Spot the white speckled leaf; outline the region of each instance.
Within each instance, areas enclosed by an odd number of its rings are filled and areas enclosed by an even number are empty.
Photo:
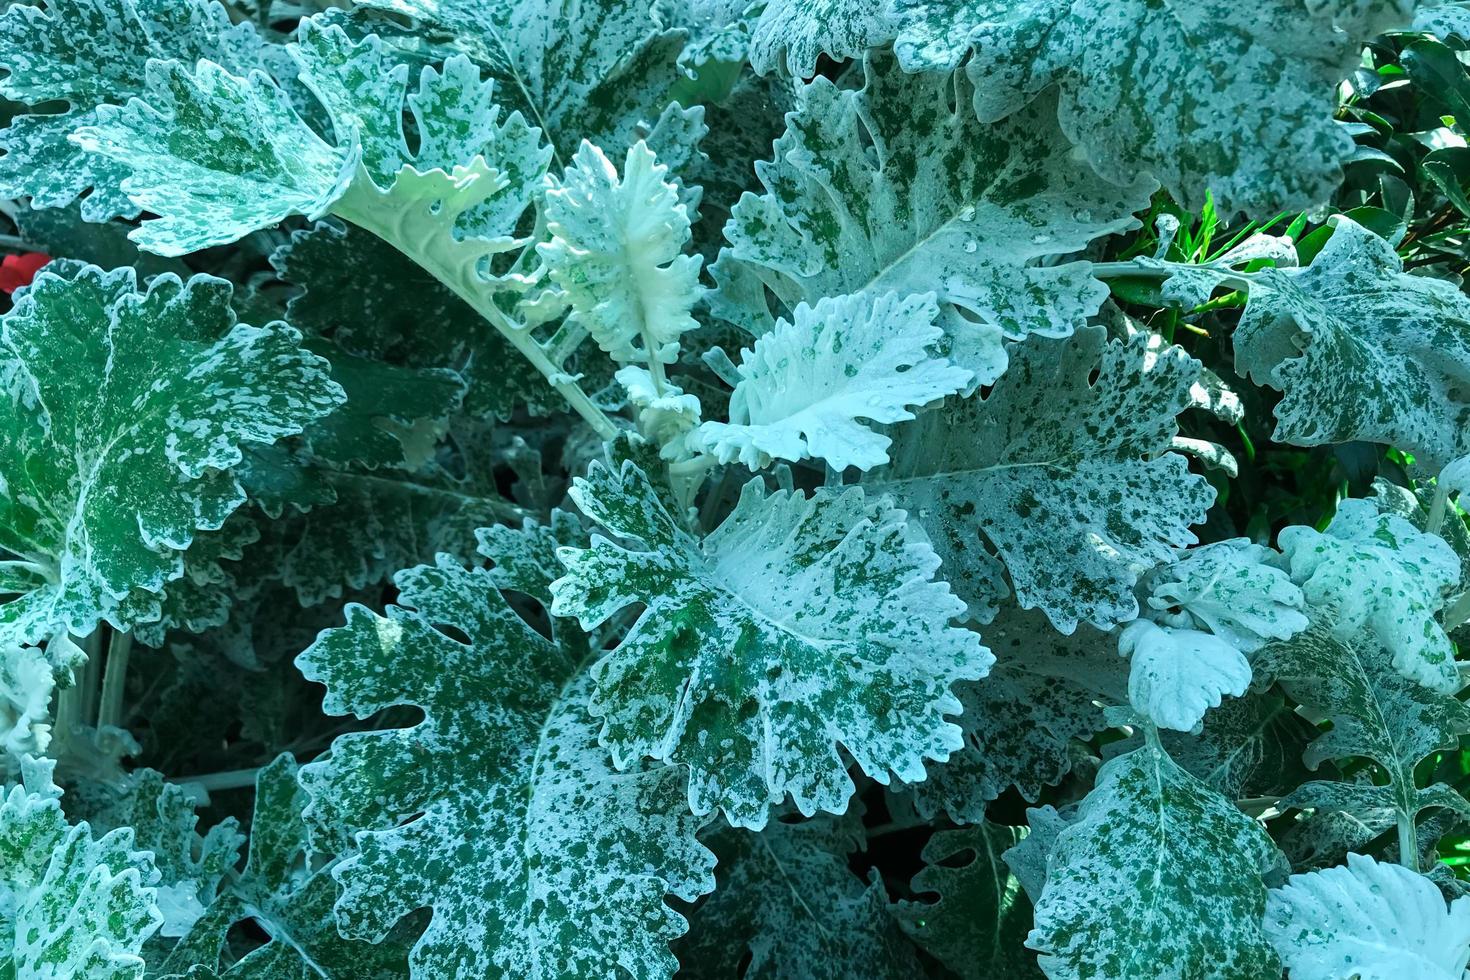
[[[987,804],[1014,785],[1025,799],[1035,802],[1044,787],[1059,783],[1072,769],[1079,742],[1109,727],[1095,701],[1122,705],[1126,698],[1127,663],[1117,655],[1116,638],[1084,625],[1068,637],[1058,633],[1041,613],[1008,608],[983,629],[984,640],[998,658],[989,675],[980,682],[960,684],[957,689],[964,710],[959,722],[964,734],[964,746],[910,790],[919,813],[929,819],[942,810],[959,823],[977,823],[983,820]]]
[[[1041,952],[1041,967],[1051,980],[1123,977],[1276,977],[1280,968],[1261,926],[1268,894],[1260,876],[1276,864],[1276,848],[1259,825],[1174,763],[1151,741],[1106,763],[1073,821],[1057,836],[1047,861],[1047,875],[1027,945]]]
[[[232,321],[229,283],[203,275],[184,283],[172,275],[158,276],[146,293],[138,293],[131,268],[107,274],[88,266],[69,280],[44,272],[0,323],[0,387],[12,407],[0,435],[0,546],[37,568],[44,582],[0,608],[0,633],[31,643],[61,628],[86,637],[103,618],[121,629],[159,616],[157,591],[184,572],[182,556],[197,531],[217,529],[245,497],[229,469],[241,460],[241,444],[266,444],[299,431],[340,404],[342,391],[329,380],[325,363],[298,347],[299,335],[283,322],[256,328]]]
[[[345,191],[356,166],[356,155],[328,145],[300,119],[285,92],[261,71],[242,78],[206,60],[191,69],[177,62],[154,62],[148,66],[146,91],[123,107],[99,106],[95,124],[79,128],[70,138],[89,151],[113,158],[131,171],[120,187],[137,207],[158,214],[128,236],[140,247],[164,256],[176,256],[235,241],[254,230],[271,227],[295,213],[320,218]]]
[[[135,215],[138,209],[118,188],[128,169],[107,158],[90,154],[67,139],[77,128],[95,123],[97,105],[118,105],[147,90],[146,68],[149,58],[176,59],[191,64],[203,57],[242,73],[262,65],[262,43],[249,23],[232,26],[224,7],[210,0],[49,0],[44,11],[35,6],[12,4],[0,16],[0,67],[10,72],[0,83],[0,97],[47,110],[65,102],[64,110],[17,115],[0,135],[0,198],[30,197],[35,208],[65,207],[81,195],[80,210],[87,221],[103,221],[116,215]]]
[[[922,854],[925,865],[912,879],[912,890],[920,899],[900,901],[892,909],[906,933],[963,980],[1024,980],[1041,976],[1034,954],[1023,948],[1032,920],[1031,904],[1001,855],[1014,846],[1024,837],[1024,829],[984,823],[972,827],[935,833],[925,845]],[[924,896],[936,894],[938,900],[930,901]]]
[[[1470,300],[1456,283],[1405,273],[1392,245],[1351,220],[1338,215],[1331,238],[1311,264],[1300,270],[1264,269],[1251,280],[1248,305],[1234,336],[1237,370],[1257,382],[1285,392],[1276,409],[1276,441],[1312,446],[1359,440],[1391,444],[1413,453],[1426,467],[1435,468],[1470,452]]]
[[[1418,980],[1462,980],[1470,953],[1470,897],[1461,897],[1448,905],[1434,881],[1398,864],[1381,863],[1367,855],[1348,854],[1347,865],[1291,876],[1284,886],[1270,890],[1265,928],[1293,980],[1335,980],[1344,976],[1414,978]]]
[[[1442,693],[1452,693],[1461,687],[1453,646],[1436,617],[1446,597],[1459,585],[1460,561],[1443,539],[1417,530],[1408,520],[1390,513],[1380,513],[1370,500],[1345,499],[1325,532],[1305,526],[1288,527],[1279,534],[1280,547],[1290,562],[1291,574],[1312,606],[1331,609],[1330,626],[1337,638],[1347,641],[1366,630],[1392,653],[1394,666],[1407,677]]]
[[[752,31],[748,54],[752,68],[761,75],[780,67],[796,78],[810,78],[814,73],[819,55],[825,54],[838,61],[859,56],[868,48],[883,45],[893,37],[889,19],[884,16],[883,0],[767,0]]]
[[[245,838],[238,832],[238,822],[231,816],[201,835],[197,830],[196,800],[179,784],[165,782],[161,774],[148,768],[134,771],[119,786],[92,786],[81,804],[81,813],[95,830],[129,829],[137,848],[151,852],[158,874],[156,901],[163,918],[159,931],[160,936],[176,938],[185,935],[216,897],[225,875],[233,870]],[[68,812],[75,818],[79,814],[72,811],[73,802],[68,802]]]
[[[691,311],[703,292],[699,282],[701,258],[683,253],[690,240],[690,218],[666,167],[658,163],[648,145],[640,140],[627,150],[621,175],[600,149],[584,140],[564,174],[545,191],[545,215],[551,239],[536,246],[553,282],[565,293],[576,321],[585,326],[601,348],[619,363],[673,363],[678,357],[680,335],[696,326]]]
[[[459,237],[509,238],[539,185],[553,151],[519,111],[506,112],[500,104],[509,93],[492,78],[482,80],[479,66],[462,54],[448,58],[441,67],[428,66],[418,73],[418,88],[409,92],[407,68],[391,49],[373,34],[354,41],[339,27],[305,21],[291,52],[301,68],[302,78],[328,111],[340,146],[360,145],[362,173],[379,188],[390,189],[404,166],[410,164],[422,174],[436,169],[449,173],[481,156],[506,184],[502,191],[459,217],[455,229]]]
[[[718,856],[716,891],[692,914],[690,935],[679,943],[680,980],[726,980],[740,975],[744,980],[826,980],[859,976],[867,980],[913,980],[921,971],[913,949],[888,910],[883,884],[861,879],[850,869],[847,856],[864,846],[859,805],[852,812],[836,817],[824,814],[795,824],[775,819],[760,834],[726,828],[710,841]],[[742,973],[739,968],[748,952],[750,961]]]
[[[68,825],[59,803],[60,791],[52,784],[53,761],[27,758],[22,764],[22,784],[5,786],[0,799],[0,950],[0,975],[10,980],[42,980],[70,978],[81,980],[143,980],[144,961],[139,954],[146,940],[162,923],[152,886],[157,877],[150,854],[134,850],[132,832],[123,828],[95,839],[88,824]]]
[[[1335,615],[1331,608],[1313,611],[1320,622],[1292,639],[1268,645],[1257,656],[1257,668],[1280,683],[1287,695],[1332,721],[1332,727],[1308,745],[1303,759],[1311,770],[1323,762],[1365,757],[1384,769],[1390,794],[1382,801],[1412,816],[1428,803],[1419,795],[1413,768],[1431,752],[1456,747],[1461,736],[1470,732],[1470,708],[1451,695],[1438,694],[1395,671],[1390,653],[1363,630],[1347,641],[1337,638],[1331,624]]]
[[[589,549],[560,551],[569,573],[552,585],[554,614],[575,617],[589,630],[636,601],[647,607],[618,646],[591,669],[596,685],[590,710],[604,722],[602,740],[622,767],[646,756],[690,765],[689,801],[697,814],[719,807],[735,825],[757,829],[765,825],[770,805],[791,794],[802,813],[842,812],[854,790],[839,745],[872,777],[886,784],[891,773],[910,783],[924,779],[925,760],[943,760],[960,745],[959,729],[943,717],[961,710],[950,685],[984,676],[993,659],[973,632],[950,625],[965,606],[933,578],[939,562],[927,544],[905,542],[905,515],[886,500],[871,501],[860,489],[765,494],[759,478],[746,484],[733,514],[701,541],[677,525],[640,469],[629,462],[618,473],[596,462],[570,493],[584,513],[627,542],[626,546],[595,536]]]
[[[328,756],[302,768],[301,781],[312,797],[306,815],[316,841],[339,848],[355,840],[358,852],[338,866],[337,919],[344,936],[375,942],[409,911],[428,906],[434,916],[409,958],[416,980],[506,975],[531,978],[603,975],[668,976],[676,966],[666,944],[684,930],[681,918],[663,903],[666,892],[690,901],[712,888],[712,857],[693,838],[702,821],[687,812],[682,768],[637,766],[615,773],[597,742],[597,723],[585,713],[592,680],[567,650],[541,636],[512,611],[485,570],[468,571],[447,559],[398,574],[399,603],[380,616],[356,604],[347,608],[347,626],[329,630],[296,661],[307,677],[327,684],[326,712],[366,716],[391,705],[411,704],[423,709],[425,720],[415,727],[347,735],[336,739]]]
[[[1051,262],[1105,235],[1137,227],[1131,213],[1146,205],[1152,184],[1132,177],[1116,185],[1102,180],[1072,155],[1044,105],[997,126],[979,123],[965,105],[970,91],[962,75],[902,73],[890,55],[872,54],[865,64],[866,86],[853,92],[819,77],[802,91],[799,108],[787,116],[787,131],[775,143],[773,160],[755,164],[765,193],[743,195],[724,231],[729,245],[713,268],[722,290],[712,301],[715,312],[764,333],[770,319],[732,294],[732,278],[740,268],[754,273],[787,308],[846,293],[937,293],[956,363],[977,373],[975,384],[990,384],[1006,367],[1003,339],[1032,332],[1063,337],[1098,310],[1108,291],[1083,262]]]
[[[1362,42],[1382,30],[1410,20],[1403,1],[1356,3],[1273,0],[1252,4],[1211,0],[897,0],[892,5],[902,24],[895,49],[909,70],[954,68],[973,46],[978,49],[968,66],[977,114],[988,121],[1007,117],[1057,85],[1062,128],[1104,177],[1124,181],[1143,171],[1158,176],[1171,196],[1196,210],[1211,190],[1222,213],[1265,213],[1323,203],[1341,181],[1341,166],[1354,148],[1347,129],[1334,121],[1337,85],[1357,66]]]
[[[21,758],[26,755],[39,755],[46,750],[51,738],[50,703],[55,686],[55,669],[39,647],[25,647],[15,644],[4,644],[0,649],[0,778],[9,778],[17,771]]]
[[[1011,349],[1011,366],[987,396],[951,401],[896,431],[891,463],[868,478],[876,492],[891,492],[925,529],[944,563],[944,575],[973,608],[993,603],[1002,563],[1024,608],[1041,608],[1063,633],[1085,620],[1105,628],[1135,618],[1139,607],[1132,591],[1138,575],[1196,540],[1187,526],[1202,521],[1215,493],[1202,477],[1189,473],[1185,458],[1167,451],[1176,432],[1175,417],[1188,406],[1200,365],[1177,347],[1154,354],[1141,333],[1127,342],[1107,342],[1102,328],[1088,328],[1065,340],[1034,338]]]
[[[1268,563],[1276,556],[1270,549],[1241,537],[1191,548],[1175,563],[1161,566],[1145,579],[1149,615],[1168,626],[1204,629],[1245,653],[1252,653],[1271,639],[1285,639],[1307,627],[1304,595],[1285,570]]]
[[[251,922],[269,937],[269,941],[245,954],[219,975],[230,980],[407,980],[408,951],[423,923],[412,919],[375,944],[345,938],[339,934],[332,909],[338,893],[330,862],[323,865],[321,853],[312,854],[302,813],[309,799],[297,781],[298,767],[290,754],[282,754],[257,773],[247,866],[238,874],[230,877],[219,897],[160,963],[149,961],[155,975],[196,977],[190,970],[218,969],[222,953],[239,954],[227,949],[226,936],[238,923]]]
[[[704,422],[694,441],[725,463],[737,458],[754,470],[769,465],[773,458],[793,460],[821,458],[838,471],[852,465],[864,471],[888,461],[889,437],[863,424],[863,419],[882,424],[913,419],[913,410],[963,389],[972,373],[931,352],[944,336],[935,322],[939,312],[932,293],[905,296],[889,293],[876,296],[861,294],[818,300],[814,305],[798,304],[789,323],[783,319],[741,354],[740,378],[731,397],[728,422]]]
[[[461,48],[487,67],[511,101],[507,107],[522,110],[531,124],[543,130],[564,163],[584,138],[613,152],[620,152],[643,135],[639,130],[654,125],[665,109],[671,85],[676,81],[676,61],[684,41],[683,32],[659,30],[650,14],[652,3],[631,3],[626,0],[363,0],[362,5],[412,16],[450,32]]]
[[[1251,682],[1251,665],[1239,649],[1218,636],[1198,630],[1161,626],[1143,618],[1125,626],[1119,637],[1119,652],[1130,659],[1129,704],[1160,727],[1188,733],[1200,723],[1209,709],[1220,705],[1223,696],[1239,697]]]

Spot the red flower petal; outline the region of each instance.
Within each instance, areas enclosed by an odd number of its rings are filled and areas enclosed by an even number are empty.
[[[30,285],[38,271],[51,260],[51,256],[38,252],[6,255],[0,262],[0,290],[7,294],[13,294],[19,288]]]

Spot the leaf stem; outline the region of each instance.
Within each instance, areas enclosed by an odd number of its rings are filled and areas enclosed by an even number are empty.
[[[114,726],[120,724],[126,678],[133,641],[132,632],[113,632],[109,644],[107,660],[102,680],[101,698],[97,716],[97,727]]]
[[[221,791],[253,787],[260,771],[260,767],[249,768],[185,777],[170,777],[169,781],[176,784],[196,786],[207,792]]]
[[[472,242],[455,240],[453,222],[459,213],[448,206],[436,211],[427,200],[394,201],[392,194],[381,191],[364,172],[359,172],[348,192],[333,206],[333,213],[388,242],[455,293],[523,355],[605,441],[617,436],[617,427],[561,365],[553,361],[525,325],[515,323],[494,303],[493,292],[478,271],[481,255]]]
[[[1415,872],[1419,872],[1417,830],[1413,818],[1407,811],[1399,809],[1397,819],[1397,829],[1400,864]]]
[[[1089,274],[1100,280],[1127,277],[1149,278],[1163,280],[1188,270],[1203,270],[1215,273],[1222,283],[1237,289],[1248,289],[1254,277],[1251,273],[1241,272],[1225,266],[1218,266],[1207,263],[1201,264],[1182,263],[1153,259],[1136,259],[1124,261],[1090,263]]]

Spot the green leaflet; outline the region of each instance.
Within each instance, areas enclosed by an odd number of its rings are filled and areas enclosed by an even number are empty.
[[[463,410],[474,416],[508,420],[519,405],[542,416],[560,408],[562,399],[472,308],[420,266],[408,260],[388,242],[360,229],[324,222],[295,234],[270,259],[281,277],[304,290],[288,301],[288,320],[305,332],[329,338],[351,355],[422,369],[448,368],[457,372],[465,384]]]
[[[423,469],[433,460],[437,443],[447,430],[450,416],[459,410],[465,386],[459,376],[449,369],[413,369],[347,353],[328,341],[312,340],[303,346],[330,363],[332,378],[346,393],[346,404],[307,429],[303,440],[308,454],[336,466],[354,464],[371,469],[390,467],[411,471]]]
[[[1236,800],[1249,797],[1283,795],[1310,779],[1310,773],[1301,759],[1308,743],[1320,733],[1276,692],[1247,692],[1244,696],[1228,699],[1207,714],[1199,733],[1160,732],[1160,742],[1176,763],[1226,798]]]
[[[415,704],[426,716],[417,727],[342,736],[327,757],[302,768],[301,780],[313,799],[306,815],[316,841],[342,847],[355,837],[358,852],[339,865],[338,922],[345,936],[374,941],[414,908],[432,907],[433,919],[410,955],[415,979],[503,975],[540,978],[610,974],[619,969],[635,976],[669,976],[677,966],[666,944],[683,930],[682,919],[663,903],[666,891],[689,901],[712,888],[712,858],[693,838],[702,821],[688,812],[679,767],[639,767],[617,774],[597,742],[598,723],[585,713],[592,678],[576,664],[582,655],[543,638],[509,608],[489,574],[445,560],[398,574],[399,603],[383,616],[349,605],[347,626],[328,631],[296,661],[308,678],[327,684],[326,711],[364,716],[390,705]]]
[[[229,980],[402,980],[408,976],[407,951],[415,937],[413,928],[397,928],[376,944],[346,939],[339,934],[331,910],[337,894],[331,865],[313,859],[302,814],[309,798],[297,782],[298,767],[290,754],[282,754],[258,772],[248,856],[244,869],[230,880],[214,903],[162,961],[156,972],[163,976],[198,976],[194,971],[218,968],[229,929],[240,922],[252,921],[271,938],[266,944],[252,949],[219,975]],[[406,927],[420,924],[407,919]]]
[[[554,615],[575,616],[589,631],[636,601],[647,607],[618,646],[593,667],[592,713],[604,722],[602,740],[620,767],[647,757],[689,765],[689,805],[701,815],[719,807],[734,825],[758,829],[767,823],[769,806],[790,794],[801,813],[842,812],[854,790],[839,744],[879,782],[923,780],[926,760],[943,760],[960,745],[959,730],[943,716],[960,710],[950,685],[984,676],[993,659],[974,633],[949,625],[965,608],[943,584],[931,581],[940,563],[928,545],[904,541],[905,515],[886,500],[870,501],[860,488],[766,495],[758,478],[746,484],[733,514],[701,541],[684,530],[660,501],[644,473],[629,461],[617,471],[596,462],[570,493],[584,513],[627,542],[626,546],[595,536],[589,549],[559,552],[568,574],[552,585]]]
[[[1116,638],[1084,625],[1071,635],[1058,634],[1042,614],[1010,607],[983,629],[983,637],[998,659],[988,676],[978,682],[959,685],[957,689],[964,710],[959,722],[964,734],[964,746],[911,789],[918,812],[929,819],[942,810],[959,823],[980,823],[988,803],[1014,785],[1026,800],[1036,801],[1044,787],[1059,783],[1071,770],[1078,754],[1078,743],[1109,727],[1097,702],[1120,704],[1126,699],[1127,662],[1118,656]]]
[[[1106,628],[1135,617],[1139,607],[1132,590],[1139,570],[1172,558],[1173,550],[1196,541],[1187,526],[1202,521],[1215,493],[1203,478],[1189,473],[1184,457],[1167,452],[1176,431],[1175,417],[1188,406],[1200,367],[1178,347],[1150,352],[1145,334],[1126,342],[1107,342],[1102,328],[1087,328],[1067,340],[1034,338],[1011,349],[1011,366],[987,396],[953,400],[896,431],[889,464],[866,479],[875,493],[890,492],[927,532],[957,593],[978,612],[1006,595],[1000,572],[1005,568],[1023,608],[1041,608],[1059,630],[1070,633],[1081,620]]]
[[[300,119],[282,88],[258,70],[242,78],[206,60],[193,69],[176,62],[153,62],[148,68],[145,94],[122,107],[100,106],[95,124],[78,128],[71,139],[89,152],[102,154],[126,166],[130,172],[120,187],[136,206],[159,215],[129,236],[141,247],[164,256],[177,256],[237,240],[252,231],[271,226],[296,213],[320,218],[345,191],[356,167],[355,154],[327,145]]]
[[[1274,440],[1309,446],[1358,440],[1393,444],[1411,452],[1432,470],[1470,452],[1470,301],[1454,283],[1406,273],[1391,244],[1347,218],[1337,216],[1331,237],[1309,267],[1299,270],[1265,269],[1251,277],[1249,303],[1234,336],[1237,370],[1255,382],[1282,390]]]
[[[1460,581],[1460,560],[1442,538],[1417,530],[1406,518],[1380,512],[1370,500],[1344,500],[1324,533],[1303,525],[1282,529],[1279,540],[1295,581],[1300,584],[1309,604],[1322,613],[1336,639],[1351,643],[1364,632],[1391,654],[1393,665],[1407,677],[1438,692],[1450,694],[1462,687],[1453,646],[1436,617],[1446,598]]]
[[[769,465],[773,459],[823,458],[836,471],[853,465],[864,471],[888,461],[890,438],[864,425],[861,419],[886,424],[914,418],[912,410],[964,389],[972,373],[930,353],[943,337],[933,293],[903,297],[891,293],[878,296],[858,295],[821,299],[814,305],[798,304],[789,323],[784,319],[741,354],[740,377],[730,401],[729,422],[706,421],[692,440],[725,463],[737,457],[753,470]]]
[[[316,605],[332,597],[387,581],[394,572],[444,553],[469,558],[475,529],[503,520],[521,520],[525,512],[472,482],[458,481],[434,471],[419,475],[321,470],[308,471],[325,498],[314,501],[308,511],[293,511],[263,527],[265,539],[257,549],[271,557],[270,566],[305,606]],[[258,492],[253,480],[246,481],[253,496]],[[296,473],[288,462],[286,473]]]
[[[13,407],[0,440],[0,546],[34,567],[39,578],[32,589],[0,607],[0,634],[29,643],[63,629],[84,637],[104,618],[121,629],[159,617],[159,589],[184,572],[182,555],[198,531],[218,528],[245,497],[229,469],[241,460],[241,445],[270,443],[329,413],[343,398],[319,359],[297,347],[299,335],[283,323],[254,327],[232,322],[229,283],[201,275],[184,283],[171,275],[156,277],[146,293],[138,293],[131,268],[109,273],[86,267],[69,280],[45,272],[0,322],[0,379]]]
[[[908,70],[952,69],[975,47],[967,69],[979,118],[994,121],[1017,112],[1055,84],[1060,94],[1057,110],[1063,130],[1105,178],[1125,181],[1141,171],[1154,174],[1177,201],[1198,210],[1211,190],[1222,215],[1243,210],[1260,214],[1321,204],[1341,181],[1341,166],[1354,147],[1347,130],[1333,121],[1337,85],[1357,66],[1361,43],[1380,31],[1410,21],[1403,2],[1303,4],[1300,0],[1273,0],[1247,5],[1217,0],[895,0],[898,57]]]
[[[682,254],[690,239],[690,219],[674,185],[667,180],[668,170],[642,140],[628,149],[621,175],[600,149],[584,140],[560,180],[553,180],[545,194],[545,211],[550,240],[536,246],[551,279],[565,295],[575,321],[586,328],[600,347],[618,363],[646,363],[662,378],[662,366],[677,360],[680,334],[697,326],[690,312],[701,298],[700,257]]]
[[[1341,976],[1414,977],[1423,980],[1461,980],[1470,954],[1470,898],[1458,898],[1447,907],[1438,887],[1429,879],[1399,865],[1381,863],[1361,854],[1348,854],[1346,866],[1292,876],[1283,887],[1271,889],[1266,920],[1267,932],[1294,980],[1332,980]]]
[[[523,112],[532,125],[542,130],[565,164],[583,138],[611,152],[620,152],[638,139],[642,127],[655,125],[662,114],[679,111],[664,104],[675,78],[675,62],[683,43],[683,32],[658,30],[650,13],[651,5],[613,0],[364,0],[363,5],[415,17],[451,33],[462,50],[487,67],[511,100],[509,107]]]
[[[912,891],[921,898],[897,903],[892,909],[906,933],[963,980],[1040,978],[1035,956],[1023,948],[1033,915],[1030,902],[1002,858],[1003,852],[1015,846],[1024,836],[1024,830],[983,822],[972,827],[935,833],[921,852],[926,866],[913,877]],[[921,897],[931,893],[938,895],[934,902]]]
[[[765,193],[744,195],[724,229],[729,246],[713,269],[720,291],[711,299],[714,312],[759,334],[771,325],[762,295],[742,296],[740,277],[754,275],[786,307],[846,293],[937,293],[955,362],[976,373],[975,384],[995,382],[1007,365],[1003,339],[1034,333],[1063,337],[1097,311],[1108,292],[1081,261],[1049,265],[1046,260],[1078,251],[1098,237],[1136,227],[1131,213],[1145,206],[1151,187],[1147,180],[1103,181],[1073,156],[1042,105],[998,126],[979,123],[965,106],[970,88],[962,75],[907,75],[889,55],[873,54],[864,63],[866,85],[859,91],[844,90],[822,77],[805,87],[769,162],[756,164]]]
[[[679,944],[682,979],[686,973],[694,980],[743,976],[744,980],[824,980],[836,977],[861,977],[873,980],[913,980],[920,968],[913,950],[889,912],[882,883],[858,878],[849,867],[847,856],[863,846],[860,806],[855,803],[852,811],[842,816],[821,815],[795,824],[775,819],[758,835],[727,827],[711,840],[718,858],[716,891],[692,915],[690,935]],[[751,960],[742,974],[738,968],[747,951]]]
[[[1276,848],[1258,824],[1175,764],[1151,738],[1142,747],[1107,762],[1098,774],[1096,787],[1083,801],[1074,819],[1056,836],[1047,858],[1045,887],[1036,903],[1035,925],[1027,944],[1041,953],[1041,969],[1053,980],[1111,977],[1164,976],[1202,980],[1215,977],[1265,978],[1279,976],[1279,963],[1261,927],[1268,895],[1260,877],[1276,863]]]
[[[1454,697],[1433,692],[1396,671],[1389,652],[1368,630],[1344,640],[1332,626],[1336,615],[1331,606],[1314,610],[1314,626],[1290,640],[1269,645],[1258,654],[1258,667],[1276,680],[1290,697],[1329,718],[1334,726],[1307,746],[1304,758],[1309,769],[1316,769],[1322,762],[1364,757],[1381,767],[1389,782],[1385,786],[1362,783],[1309,783],[1296,793],[1293,805],[1322,807],[1357,812],[1367,809],[1393,807],[1411,821],[1422,808],[1445,806],[1470,811],[1470,807],[1446,786],[1421,791],[1415,778],[1414,767],[1433,751],[1452,748],[1470,731],[1470,709]]]
[[[226,622],[234,605],[246,597],[250,590],[238,564],[245,556],[246,550],[260,539],[261,534],[255,515],[247,507],[234,511],[218,531],[204,531],[197,534],[183,557],[183,574],[164,585],[159,620],[135,624],[131,633],[137,641],[152,647],[163,646],[167,630],[178,629],[198,633]]]
[[[49,0],[44,11],[35,6],[11,5],[0,16],[0,66],[10,73],[0,83],[0,96],[31,106],[63,101],[67,107],[59,112],[18,115],[0,135],[0,198],[31,197],[35,208],[65,207],[81,196],[80,211],[88,221],[102,221],[117,215],[135,215],[139,208],[118,188],[128,168],[108,158],[92,155],[68,140],[70,134],[97,121],[97,106],[119,105],[147,90],[146,66],[150,58],[177,58],[190,64],[203,57],[243,74],[269,60],[260,40],[248,24],[232,26],[223,7],[209,0]]]
[[[6,786],[0,801],[0,867],[6,872],[0,883],[0,980],[28,980],[45,977],[75,977],[90,980],[142,980],[144,963],[139,953],[145,940],[158,929],[162,919],[155,901],[156,872],[149,853],[133,850],[133,832],[124,828],[96,838],[86,823],[69,826],[59,804],[60,791],[52,784],[53,761],[27,758],[22,764],[22,784]]]
[[[818,56],[824,54],[838,61],[862,55],[865,49],[882,45],[893,37],[890,22],[884,13],[882,0],[767,0],[752,30],[749,48],[749,60],[756,73],[765,74],[780,66],[796,78],[810,78],[815,72]]]

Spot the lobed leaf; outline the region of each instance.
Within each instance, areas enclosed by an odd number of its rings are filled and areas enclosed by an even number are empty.
[[[1145,205],[1151,188],[1147,179],[1103,180],[1071,153],[1042,106],[997,126],[979,123],[965,106],[970,88],[962,75],[906,75],[889,55],[872,54],[864,61],[864,87],[854,92],[820,77],[804,88],[770,159],[755,165],[765,192],[744,194],[724,231],[729,244],[712,270],[720,289],[711,301],[714,312],[760,335],[771,325],[764,295],[739,280],[752,276],[786,308],[842,294],[937,293],[953,361],[974,372],[977,385],[995,382],[1007,364],[1003,340],[1032,333],[1064,337],[1098,310],[1108,291],[1083,262],[1052,261],[1080,250],[1097,238],[1137,226],[1132,213]]]
[[[604,721],[602,739],[621,768],[645,756],[689,765],[689,805],[703,815],[718,805],[734,825],[758,829],[767,822],[769,806],[791,794],[802,813],[842,812],[854,790],[839,743],[873,779],[922,780],[925,759],[943,760],[960,745],[959,730],[943,716],[960,710],[950,685],[984,676],[993,659],[972,632],[950,625],[965,609],[943,584],[931,581],[939,562],[928,545],[905,543],[905,515],[885,500],[870,502],[861,489],[766,495],[758,479],[746,484],[733,514],[701,541],[682,529],[631,461],[616,471],[596,462],[570,493],[584,512],[628,544],[594,536],[590,549],[559,552],[568,574],[552,585],[554,615],[575,616],[589,631],[635,601],[646,607],[617,647],[593,667],[592,713]]]
[[[1199,365],[1176,347],[1153,354],[1140,334],[1127,343],[1105,342],[1103,330],[1089,327],[1068,340],[1034,338],[1011,349],[1012,365],[988,395],[951,401],[896,432],[889,466],[875,471],[867,480],[873,491],[891,493],[925,530],[959,596],[978,610],[1005,596],[1001,569],[1007,570],[1022,608],[1041,608],[1060,631],[1071,633],[1082,620],[1105,628],[1135,618],[1139,607],[1132,590],[1140,572],[1171,558],[1173,549],[1195,542],[1187,525],[1202,521],[1215,493],[1203,478],[1189,473],[1184,458],[1168,452],[1176,430],[1175,417],[1188,406]]]

